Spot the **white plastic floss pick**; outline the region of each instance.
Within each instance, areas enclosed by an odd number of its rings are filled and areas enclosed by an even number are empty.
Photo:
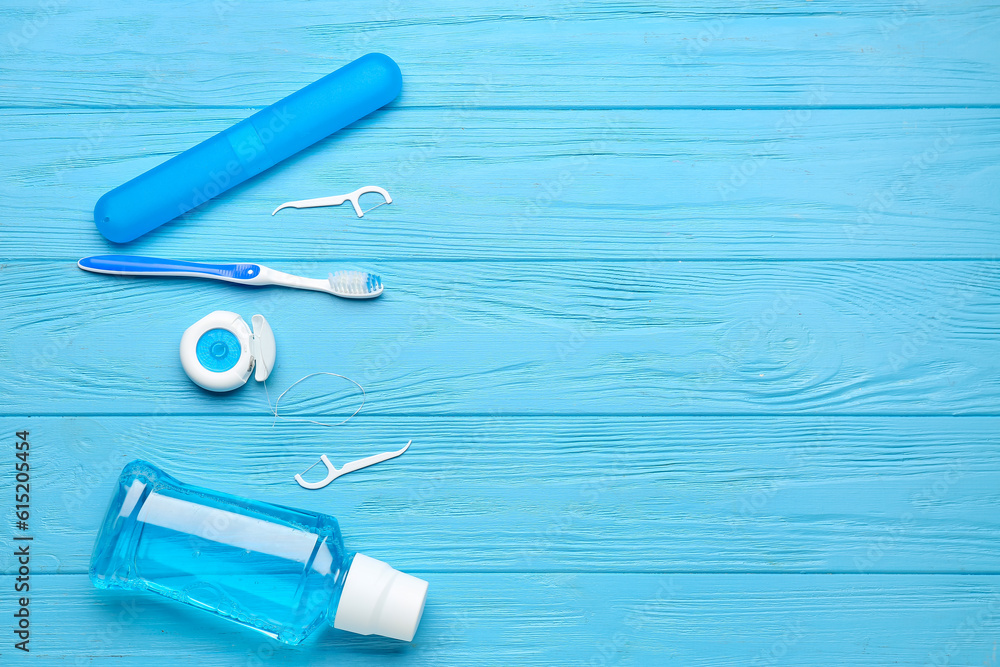
[[[181,338],[180,355],[183,368],[191,380],[204,389],[217,392],[227,392],[238,388],[247,382],[251,373],[256,369],[255,379],[263,384],[269,411],[275,418],[272,427],[278,419],[310,423],[322,426],[335,426],[345,423],[359,413],[365,405],[366,395],[364,388],[355,380],[336,373],[321,371],[308,374],[293,383],[278,396],[272,409],[266,382],[275,363],[276,347],[273,333],[265,318],[259,314],[252,316],[252,330],[238,314],[228,311],[214,311],[189,327]],[[321,374],[345,379],[358,387],[362,396],[361,404],[350,416],[334,425],[310,419],[281,416],[278,412],[279,401],[293,388],[305,380]],[[401,455],[410,446],[411,440],[401,450],[374,455],[348,463],[337,471],[325,454],[304,473],[322,461],[326,466],[329,475],[323,480],[315,483],[305,482],[298,473],[294,478],[303,488],[314,489],[323,488],[339,476]]]
[[[399,450],[374,455],[344,464],[339,470],[333,466],[326,455],[321,455],[320,460],[305,470],[303,474],[322,462],[327,468],[327,477],[319,482],[305,482],[300,473],[295,475],[295,479],[303,488],[312,489],[318,489],[324,487],[342,475],[358,470],[401,455],[408,449],[413,440],[410,440]]]
[[[345,195],[323,197],[287,202],[280,205],[272,212],[272,216],[284,208],[294,208],[298,209],[341,205],[346,201],[350,201],[358,217],[363,217],[364,213],[383,205],[392,203],[392,199],[386,190],[378,186],[365,186]],[[362,210],[359,203],[360,196],[368,193],[376,193],[381,195],[385,201],[367,210]]]

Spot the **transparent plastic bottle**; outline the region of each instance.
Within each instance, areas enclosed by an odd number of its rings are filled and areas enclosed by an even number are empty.
[[[406,641],[412,640],[423,611],[428,582],[397,571],[381,561],[345,551],[336,519],[326,515],[244,499],[184,484],[146,461],[133,461],[124,468],[97,539],[90,566],[90,578],[97,587],[152,591],[260,631],[286,644],[298,644],[326,621],[337,628],[361,634],[377,634]]]

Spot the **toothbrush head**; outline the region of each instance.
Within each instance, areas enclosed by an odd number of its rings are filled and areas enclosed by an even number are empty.
[[[377,297],[383,292],[383,285],[379,276],[362,271],[347,270],[329,274],[330,293],[340,297],[356,299],[365,299]]]

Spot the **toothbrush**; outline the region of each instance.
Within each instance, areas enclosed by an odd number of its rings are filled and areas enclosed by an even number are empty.
[[[202,263],[128,255],[103,255],[83,258],[78,263],[79,268],[91,272],[115,275],[193,277],[219,280],[228,282],[254,286],[275,285],[326,292],[342,298],[365,299],[377,297],[383,292],[383,285],[379,276],[362,271],[347,270],[330,273],[328,279],[311,279],[280,272],[259,264],[248,263],[226,264]]]

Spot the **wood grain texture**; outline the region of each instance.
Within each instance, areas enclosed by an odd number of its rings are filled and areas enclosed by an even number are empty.
[[[0,623],[0,664],[77,665],[451,664],[464,665],[997,665],[1000,628],[999,397],[1000,6],[982,0],[726,3],[545,1],[505,6],[479,2],[167,0],[158,4],[9,0],[0,13],[0,427],[32,434],[32,653],[23,655]],[[349,546],[430,580],[430,606],[413,645],[328,631],[294,649],[154,596],[97,591],[83,573],[113,479],[135,457],[146,457],[189,483],[337,515]],[[105,243],[91,221],[93,204],[104,192],[370,50],[398,60],[406,83],[397,102],[126,248]],[[259,384],[222,397],[197,390],[182,373],[176,354],[180,333],[198,317],[217,308],[267,315],[279,340],[271,397],[307,372],[325,369],[356,377],[369,391],[361,416],[334,429],[271,420]],[[276,288],[254,290],[192,280],[120,279],[84,274],[73,265],[83,255],[122,252],[180,258],[260,261],[305,276],[351,266],[381,271],[388,291],[372,304]],[[389,188],[396,202],[357,220],[348,209],[269,213],[280,201],[346,192],[369,182]],[[290,480],[325,452],[338,463],[399,446],[411,437],[415,445],[403,456],[309,493]],[[317,380],[281,403],[288,415],[347,416],[357,403],[347,384]],[[12,476],[0,475],[0,616],[13,613]]]
[[[995,509],[1000,481],[999,418],[565,418],[492,416],[456,418],[359,417],[340,428],[329,428],[244,417],[181,417],[4,418],[0,422],[5,434],[28,428],[33,443],[35,567],[45,573],[86,573],[95,532],[120,469],[131,459],[146,458],[183,481],[239,495],[332,514],[340,520],[349,547],[395,564],[399,569],[444,572],[633,572],[1000,573],[1000,520]],[[321,491],[303,490],[292,479],[326,452],[335,465],[400,446],[410,438],[414,445],[399,459],[345,476]],[[0,553],[0,573],[11,573],[16,565],[9,551]],[[13,478],[0,476],[0,497],[13,497]],[[323,477],[315,468],[307,479]]]
[[[309,372],[327,370],[354,377],[370,391],[366,414],[843,414],[998,414],[1000,341],[994,333],[1000,306],[997,262],[688,262],[588,263],[371,262],[361,265],[381,273],[388,288],[375,302],[354,302],[319,293],[273,287],[256,289],[200,280],[100,276],[82,271],[69,262],[10,262],[0,272],[0,289],[8,298],[2,354],[5,408],[13,414],[265,414],[265,394],[256,383],[224,396],[200,390],[184,376],[177,353],[180,334],[198,318],[220,307],[249,316],[263,312],[277,334],[278,358],[269,384],[276,393]],[[351,385],[321,381],[288,399],[286,410],[311,414],[356,406]],[[323,275],[338,265],[275,262],[274,268],[302,275]]]
[[[639,111],[463,110],[386,109],[127,246],[131,254],[186,258],[224,256],[243,259],[574,259],[579,257],[650,261],[688,259],[992,258],[1000,255],[999,112],[993,109],[804,110],[762,111]],[[93,205],[102,194],[245,117],[249,110],[89,112],[9,111],[0,112],[0,140],[11,156],[0,165],[0,194],[3,198],[1,258],[72,258],[122,250],[99,235],[93,223]],[[387,187],[396,201],[358,220],[348,208],[271,212],[282,201],[349,192],[366,183]]]
[[[513,6],[466,1],[408,6],[398,0],[276,4],[260,0],[177,1],[158,3],[155,13],[142,4],[119,6],[88,2],[55,2],[49,12],[33,0],[5,2],[4,79],[0,100],[3,106],[52,107],[113,107],[131,104],[166,106],[265,106],[364,53],[380,49],[401,63],[406,82],[400,106],[694,107],[804,104],[817,83],[828,87],[837,106],[1000,104],[1000,23],[994,2],[954,2],[946,0],[804,3],[788,0],[769,3],[585,3],[572,0],[546,0]],[[10,39],[26,31],[31,37]]]
[[[996,661],[996,632],[1000,621],[1000,576],[794,575],[781,576],[634,574],[427,574],[432,598],[413,644],[326,630],[300,647],[286,647],[242,628],[153,595],[95,590],[84,575],[41,576],[34,578],[35,629],[30,656],[10,656],[9,645],[0,645],[0,656],[12,663],[64,664],[67,656],[79,656],[80,664],[205,665],[309,665],[336,661],[354,665],[506,665],[519,664],[736,666],[790,664],[805,666],[989,665]],[[11,576],[0,577],[0,585],[10,588]]]

